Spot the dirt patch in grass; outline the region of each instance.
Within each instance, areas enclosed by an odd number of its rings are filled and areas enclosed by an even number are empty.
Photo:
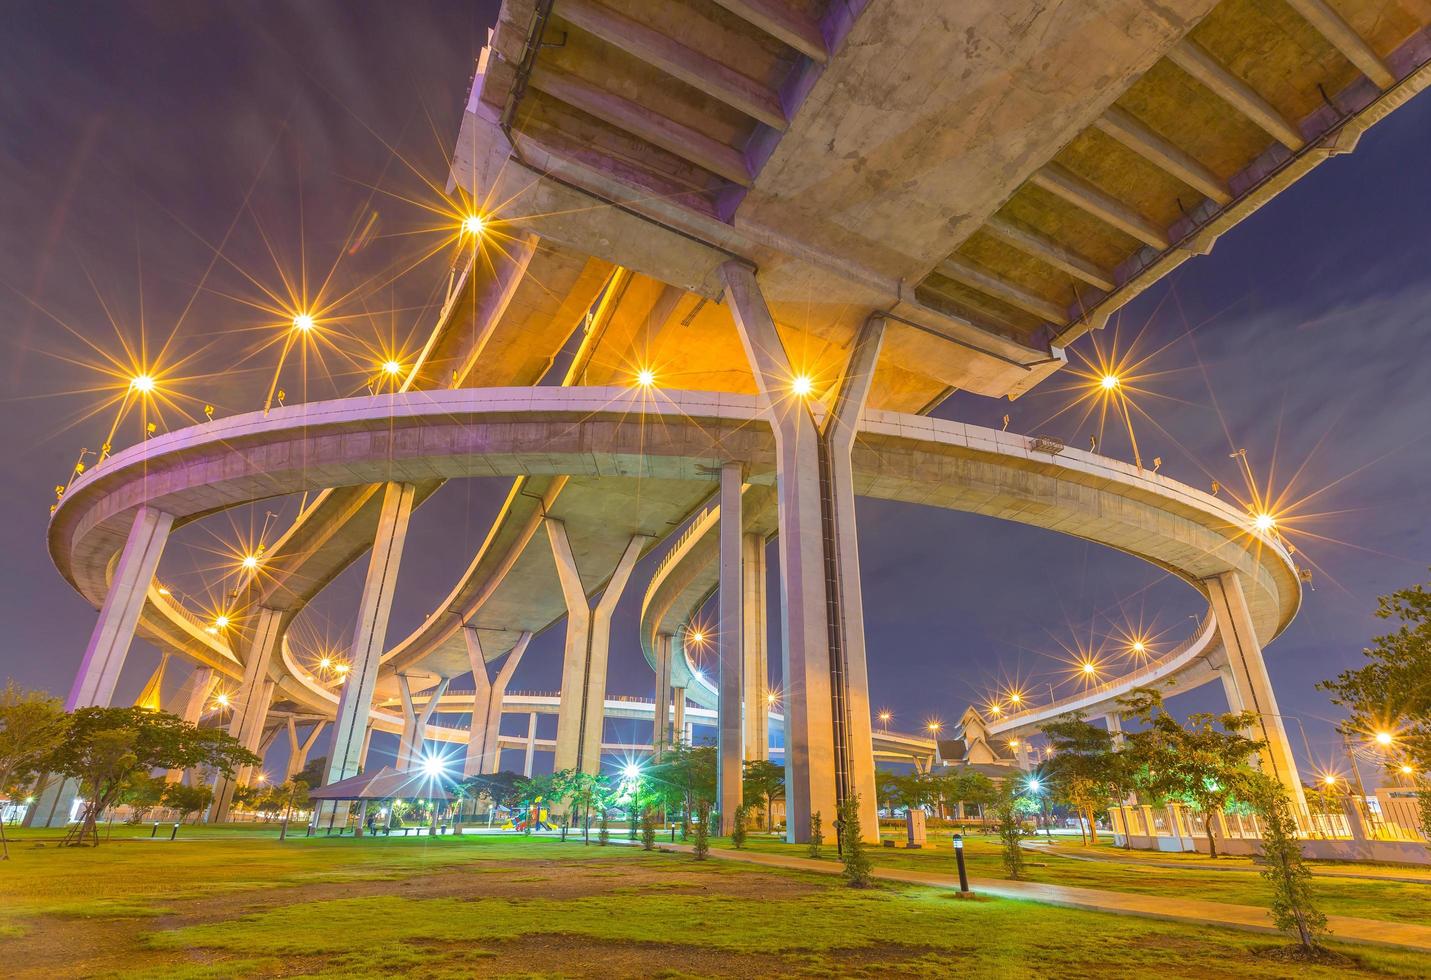
[[[748,872],[739,875],[684,872],[667,864],[623,861],[615,865],[602,861],[585,862],[533,860],[516,869],[495,873],[481,866],[394,878],[294,886],[271,892],[239,892],[187,901],[182,908],[152,920],[159,930],[226,920],[278,906],[383,895],[412,899],[449,898],[538,898],[568,900],[619,892],[654,890],[676,894],[695,894],[757,899],[788,898],[818,892],[821,884],[783,875]],[[613,879],[621,883],[613,890]]]
[[[7,977],[93,976],[161,970],[167,965],[197,968],[212,964],[222,974],[226,955],[196,947],[177,954],[151,949],[142,943],[143,935],[235,919],[277,907],[376,896],[416,899],[535,899],[572,900],[608,894],[650,891],[756,900],[794,897],[819,892],[822,884],[792,876],[746,871],[740,874],[711,873],[710,868],[687,871],[663,861],[633,861],[620,858],[529,860],[518,866],[493,867],[486,862],[430,873],[403,874],[375,879],[290,886],[269,890],[247,890],[189,899],[141,922],[130,918],[47,916],[25,918],[22,935],[0,939],[0,962],[25,965]],[[670,947],[614,943],[594,961],[580,952],[592,944],[590,939],[542,934],[498,943],[499,964],[483,963],[483,974],[500,973],[544,960],[523,958],[526,945],[534,956],[549,948],[561,960],[543,968],[579,976],[586,969],[611,975],[651,975],[665,969],[712,975],[757,975],[743,970],[760,957],[735,957],[694,947],[682,947],[672,959]],[[323,972],[321,963],[298,964],[290,961],[282,965],[281,973]],[[605,961],[606,951],[616,957],[616,972],[594,966]],[[789,974],[810,967],[791,962]],[[729,960],[731,969],[717,968]]]
[[[133,972],[146,969],[161,970],[173,964],[175,953],[142,949],[135,944],[136,922],[122,919],[84,919],[48,916],[29,920],[27,933],[21,937],[0,941],[0,973],[16,980],[63,977],[92,977]],[[205,951],[194,951],[193,962],[208,962],[216,957]]]

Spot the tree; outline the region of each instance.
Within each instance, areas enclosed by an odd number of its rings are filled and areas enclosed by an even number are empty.
[[[642,848],[646,851],[652,851],[654,847],[657,820],[655,807],[648,806],[642,811],[641,822],[641,830]]]
[[[164,777],[142,772],[133,775],[127,779],[118,796],[118,802],[129,806],[133,810],[129,823],[139,824],[149,811],[161,803],[168,785]]]
[[[747,837],[746,826],[748,809],[747,805],[743,804],[735,809],[730,837],[733,846],[737,849],[743,849]]]
[[[1054,753],[1042,766],[1043,775],[1053,784],[1048,788],[1062,801],[1073,807],[1087,822],[1092,843],[1097,844],[1096,812],[1117,796],[1120,787],[1126,784],[1127,756],[1115,750],[1113,735],[1106,730],[1088,722],[1078,713],[1058,718],[1041,728]]]
[[[822,817],[820,811],[815,811],[810,817],[810,836],[807,848],[808,857],[820,859],[823,842]]]
[[[1023,817],[1037,806],[1020,794],[1012,779],[1004,779],[998,789],[991,806],[995,822],[995,830],[1001,841],[1001,856],[1008,877],[1015,880],[1021,879],[1024,866],[1024,858],[1021,840],[1034,834],[1025,825]]]
[[[866,845],[862,838],[859,807],[860,799],[858,794],[851,794],[839,805],[842,845],[841,851],[844,865],[843,876],[851,887],[865,888],[871,884],[871,864]]]
[[[763,801],[765,810],[765,826],[767,830],[772,829],[772,816],[773,800],[784,797],[785,766],[765,760],[746,760],[743,765],[743,793],[746,799]]]
[[[684,744],[678,744],[665,749],[659,763],[649,769],[654,795],[670,808],[679,808],[682,814],[682,838],[686,838],[691,813],[703,802],[710,808],[715,803],[717,764],[715,746],[690,747]]]
[[[45,761],[62,743],[69,729],[70,720],[59,700],[44,693],[21,690],[10,681],[0,693],[0,795],[19,783],[28,783],[41,769]],[[8,843],[5,839],[3,821],[0,821],[0,859],[9,860]]]
[[[1202,811],[1211,858],[1217,858],[1214,828],[1216,815],[1222,813],[1231,802],[1248,794],[1252,770],[1248,762],[1265,744],[1241,734],[1255,723],[1257,717],[1250,712],[1222,714],[1196,713],[1188,716],[1187,723],[1180,723],[1164,709],[1160,693],[1141,687],[1119,703],[1145,727],[1125,736],[1131,760],[1136,764],[1140,788],[1159,800],[1177,799]]]
[[[998,795],[998,790],[993,780],[983,773],[976,771],[956,771],[950,772],[942,777],[944,799],[959,803],[973,803],[979,807],[981,820],[984,813],[984,807],[992,803]]]
[[[887,800],[892,801],[895,806],[902,806],[908,809],[918,808],[934,802],[942,796],[945,787],[941,778],[916,772],[903,775],[893,774],[886,777],[882,785]]]
[[[1259,816],[1262,833],[1260,862],[1262,866],[1261,875],[1272,886],[1273,894],[1271,909],[1274,921],[1278,928],[1297,939],[1306,952],[1316,952],[1321,936],[1326,932],[1326,916],[1317,909],[1314,899],[1310,872],[1304,864],[1290,803],[1282,786],[1274,779],[1257,772],[1249,781],[1249,797]]]
[[[697,819],[694,826],[694,843],[693,852],[696,860],[705,860],[709,850],[709,825],[710,803],[702,798],[696,805],[696,813]]]
[[[609,824],[609,814],[607,806],[603,805],[599,808],[598,829],[598,845],[603,846],[608,844],[610,839]]]
[[[1331,693],[1331,701],[1347,709],[1349,718],[1340,728],[1343,733],[1361,738],[1383,731],[1394,732],[1395,765],[1410,765],[1417,774],[1417,795],[1424,825],[1431,835],[1431,783],[1425,776],[1431,772],[1431,686],[1426,679],[1431,676],[1431,583],[1419,584],[1379,597],[1375,616],[1398,624],[1393,632],[1374,637],[1371,646],[1362,650],[1369,663],[1341,673],[1334,679],[1321,682],[1317,686]]]
[[[86,707],[72,713],[69,733],[47,762],[49,769],[78,781],[86,803],[83,819],[66,836],[66,844],[98,843],[97,820],[100,813],[114,804],[129,777],[156,769],[184,769],[203,766],[232,778],[239,766],[260,764],[262,760],[221,729],[202,729],[172,714],[140,708]]]
[[[292,778],[303,781],[309,787],[320,786],[324,784],[328,760],[327,756],[322,756],[308,760],[302,770]]]
[[[164,790],[162,801],[166,807],[178,811],[182,822],[186,821],[190,816],[207,808],[212,801],[213,792],[210,786],[206,785],[189,786],[176,782],[167,785]]]

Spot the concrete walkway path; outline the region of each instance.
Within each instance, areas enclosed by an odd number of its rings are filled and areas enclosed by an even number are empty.
[[[1278,933],[1266,908],[1177,897],[1157,896],[1078,887],[1006,880],[970,879],[971,888],[978,893],[1059,906],[1266,933]],[[1340,941],[1431,953],[1431,926],[1336,915],[1327,916],[1330,938]],[[710,857],[773,867],[839,875],[843,869],[838,861],[712,848]],[[957,876],[943,873],[876,867],[872,873],[878,879],[943,888],[958,888]],[[691,845],[658,843],[657,849],[690,853]]]
[[[1032,844],[1025,842],[1023,846],[1029,853],[1072,860],[1108,864],[1129,868],[1153,868],[1183,871],[1204,871],[1258,874],[1261,870],[1252,863],[1229,863],[1220,865],[1207,861],[1176,862],[1134,858],[1122,858],[1116,855],[1098,854],[1071,854],[1040,843]],[[1416,884],[1431,886],[1431,875],[1400,874],[1396,870],[1379,871],[1368,869],[1349,871],[1333,868],[1309,862],[1308,867],[1313,877],[1338,878]]]

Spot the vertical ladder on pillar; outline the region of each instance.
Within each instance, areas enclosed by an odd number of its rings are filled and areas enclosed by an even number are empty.
[[[826,438],[821,437],[818,448],[821,525],[824,559],[826,620],[829,653],[836,789],[836,803],[841,806],[852,791],[850,775],[848,702],[844,667],[845,631],[841,599],[841,584],[834,498],[832,463]]]

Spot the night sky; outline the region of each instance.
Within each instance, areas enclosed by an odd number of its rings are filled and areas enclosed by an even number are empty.
[[[277,360],[272,294],[307,270],[308,295],[347,296],[308,397],[358,394],[377,351],[412,349],[433,320],[452,254],[433,250],[444,164],[495,2],[9,4],[0,44],[0,318],[4,478],[0,485],[0,673],[24,685],[67,692],[95,617],[53,569],[43,543],[48,507],[82,448],[97,449],[112,421],[124,346],[144,337],[183,394],[156,422],[177,428],[209,402],[223,415],[260,408]],[[1431,497],[1431,276],[1424,245],[1431,214],[1431,101],[1422,96],[1369,132],[1355,153],[1325,164],[1125,310],[1106,330],[1073,345],[1074,365],[1100,348],[1140,359],[1135,427],[1145,462],[1159,455],[1165,476],[1247,497],[1233,450],[1244,449],[1258,481],[1293,506],[1282,524],[1315,574],[1298,620],[1268,650],[1269,669],[1299,757],[1320,766],[1335,761],[1334,709],[1313,685],[1360,660],[1358,652],[1381,625],[1371,615],[1377,595],[1428,577]],[[1113,669],[1117,630],[1143,626],[1165,647],[1182,639],[1206,605],[1188,586],[1135,559],[1045,531],[966,515],[861,500],[859,513],[872,693],[900,729],[956,719],[971,700],[1009,683],[1046,698],[1049,683],[1068,692],[1070,652],[1090,647]],[[480,542],[506,484],[454,481],[414,516],[389,637],[406,635],[448,589]],[[268,502],[205,521],[176,535],[160,573],[197,605],[223,601],[200,584],[235,543],[290,520],[297,501]],[[956,395],[937,414],[1026,433],[1053,433],[1082,448],[1094,431],[1063,374],[1015,404]],[[640,570],[616,616],[610,691],[649,695],[653,678],[640,654],[635,625],[645,580]],[[310,648],[345,643],[362,563],[315,601],[295,637]],[[518,689],[557,687],[560,629],[538,637],[512,683]],[[137,642],[117,697],[134,697],[159,657]],[[1183,710],[1224,709],[1221,688],[1213,684],[1173,702]],[[1099,439],[1102,452],[1132,458],[1122,427],[1109,422]],[[122,425],[116,449],[140,437],[137,416]]]

